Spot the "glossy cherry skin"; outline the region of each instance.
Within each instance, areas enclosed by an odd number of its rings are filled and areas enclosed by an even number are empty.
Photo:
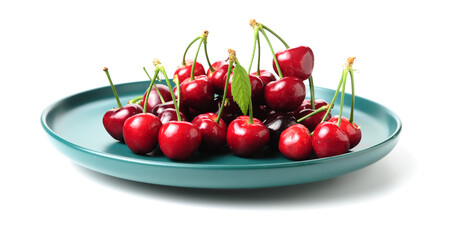
[[[249,76],[251,87],[251,92],[252,104],[257,105],[263,104],[264,102],[264,85],[260,78],[258,77],[250,75]],[[229,84],[227,90],[227,98],[231,101],[233,101],[232,90],[231,91],[232,77],[232,73],[229,80]]]
[[[271,72],[267,70],[260,70],[260,76],[257,76],[257,72],[255,72],[251,73],[252,76],[256,76],[260,78],[264,85],[265,87],[269,82],[276,81],[276,76]]]
[[[309,129],[310,132],[313,132],[316,127],[322,120],[326,113],[326,111],[322,111],[322,112],[317,113],[301,121],[300,123]],[[295,119],[299,119],[315,111],[316,110],[310,109],[304,109],[294,115]],[[331,117],[331,115],[329,113],[325,119],[325,121],[329,120]]]
[[[350,145],[349,138],[335,123],[331,122],[323,122],[316,127],[313,134],[312,139],[313,148],[316,155],[320,158],[333,156],[343,154],[348,152]]]
[[[268,143],[270,139],[270,134],[268,128],[259,120],[253,117],[253,123],[248,122],[249,116],[242,115],[237,118],[230,123],[227,130],[227,143],[232,153],[238,156],[244,157],[248,157],[255,154],[263,149]]]
[[[196,76],[194,80],[187,80],[181,83],[180,87],[180,91],[181,97],[180,99],[182,104],[193,109],[201,111],[205,111],[211,108],[214,104],[214,96],[213,87],[209,81],[206,75],[202,75],[200,76]]]
[[[212,65],[215,70],[212,74],[208,68],[208,77],[210,80],[213,86],[214,93],[221,95],[223,95],[228,69],[228,63],[224,61],[219,61],[212,64]]]
[[[172,121],[163,125],[160,129],[158,136],[159,145],[161,150],[165,156],[172,160],[179,161],[185,161],[192,157],[199,147],[201,143],[201,133],[198,127],[190,122],[182,121]]]
[[[310,131],[302,124],[296,124],[291,126],[281,133],[278,147],[281,153],[288,158],[296,161],[308,159],[312,157],[314,152],[313,150],[312,139],[310,135]]]
[[[107,132],[115,139],[122,142],[124,141],[123,134],[123,126],[125,122],[128,118],[132,116],[143,112],[142,107],[136,104],[128,104],[120,108],[112,109],[106,112],[103,117],[103,124]]]
[[[294,77],[285,77],[279,80],[271,82],[266,86],[264,92],[265,100],[268,106],[272,109],[276,111],[283,112],[289,112],[298,109],[304,100],[306,94],[304,82],[299,79]]]
[[[341,120],[340,127],[343,131],[348,137],[349,138],[350,146],[349,148],[351,149],[358,145],[361,140],[362,136],[362,133],[360,127],[358,127],[353,121],[353,124],[349,122],[348,118],[342,117],[341,116]],[[336,123],[337,125],[339,117],[337,116],[333,116],[332,118],[327,121],[331,122]]]
[[[162,103],[157,105],[153,108],[151,112],[155,115],[157,116],[166,109],[175,109],[175,105],[174,105],[173,101],[167,101],[169,102]],[[188,111],[189,110],[185,108],[183,104],[180,104],[180,106],[179,111],[185,115],[187,115]]]
[[[180,82],[180,84],[187,79],[190,79],[191,75],[192,66],[193,60],[186,60],[186,65],[179,65],[176,70],[174,74],[174,79],[176,78],[175,76],[177,75]],[[197,76],[206,74],[204,68],[202,64],[198,62],[196,62],[194,70],[194,77]]]
[[[156,148],[158,140],[158,134],[160,129],[162,125],[161,121],[154,114],[148,113],[141,113],[133,116],[127,119],[124,124],[123,128],[123,132],[124,140],[129,149],[133,152],[137,154],[144,154],[152,152]]]
[[[269,146],[274,147],[272,148],[277,148],[279,144],[280,136],[284,130],[291,126],[295,124],[297,124],[296,120],[293,116],[289,115],[286,113],[278,113],[271,115],[268,119],[264,121],[264,125],[267,127],[270,133],[270,137]]]
[[[164,109],[158,116],[158,117],[163,125],[164,124],[170,121],[177,121],[177,119],[176,110],[172,108],[167,108],[169,109]],[[184,113],[180,112],[181,121],[188,121],[188,119]]]
[[[314,67],[314,55],[312,51],[309,47],[303,46],[288,49],[276,53],[276,57],[283,75],[285,77],[289,76],[296,77],[302,80],[308,79],[311,75]],[[273,68],[278,75],[278,73],[274,60],[273,63]]]
[[[239,116],[243,114],[242,113],[238,105],[234,102],[230,102],[228,101],[224,107],[221,114],[221,119],[227,124],[225,125],[229,125],[229,123]],[[222,104],[222,97],[221,99],[220,97],[215,100],[216,104],[216,106],[214,109],[214,113],[217,114],[219,113],[220,108]]]
[[[155,88],[153,87],[149,95],[149,99],[147,103],[147,112],[151,112],[155,106],[162,103],[162,102]],[[172,100],[171,94],[169,89],[166,85],[160,84],[156,84],[165,102]],[[147,91],[146,91],[143,96],[141,103],[141,107],[144,108],[144,105],[146,97]]]
[[[226,141],[226,135],[227,127],[224,121],[220,119],[219,123],[216,123],[217,115],[213,113],[205,113],[199,115],[192,120],[192,123],[196,125],[199,129],[202,135],[202,143],[201,141],[200,149],[204,151],[214,151],[220,148],[225,145]]]
[[[294,115],[296,111],[297,113],[305,109],[310,109],[312,108],[311,101],[310,99],[305,99],[300,106],[294,113]],[[325,100],[321,99],[315,99],[314,104],[315,102],[315,109],[317,109],[323,106],[329,105],[328,104]]]

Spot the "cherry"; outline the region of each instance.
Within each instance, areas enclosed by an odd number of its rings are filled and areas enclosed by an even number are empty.
[[[284,130],[293,125],[297,123],[296,119],[292,116],[287,114],[288,113],[276,113],[267,118],[268,119],[263,122],[268,129],[270,133],[270,137],[269,146],[276,148],[278,147],[279,139],[280,141],[280,136]]]
[[[358,145],[361,140],[362,136],[361,129],[354,123],[350,123],[348,119],[344,117],[341,117],[340,127],[344,133],[348,136],[350,144],[350,149],[354,148],[357,144]],[[327,121],[332,122],[337,124],[339,120],[339,116],[333,116],[332,118]]]
[[[212,65],[215,69],[214,73],[208,70],[207,74],[213,86],[214,93],[219,94],[223,94],[226,77],[227,75],[228,63],[224,61],[219,61],[212,64]]]
[[[309,129],[309,131],[313,132],[316,127],[322,120],[323,118],[326,121],[331,118],[331,115],[329,114],[324,118],[326,111],[322,111],[303,119],[300,123]],[[316,110],[312,109],[304,109],[299,112],[293,115],[296,119],[300,119],[314,112]]]
[[[276,81],[276,76],[274,74],[267,70],[260,70],[259,76],[256,72],[251,73],[251,75],[256,76],[260,78],[264,85],[265,87],[269,82]]]
[[[202,137],[202,141],[200,146],[201,150],[214,151],[225,145],[226,141],[226,137],[227,127],[224,121],[217,116],[216,114],[212,113],[205,113],[199,115],[192,120],[192,123],[196,125],[199,129],[201,133]],[[217,118],[220,121],[217,124]]]
[[[310,131],[302,124],[296,124],[289,127],[281,133],[278,147],[281,153],[288,158],[295,160],[304,160],[309,158],[314,154],[313,148],[312,139],[310,135]]]
[[[312,109],[311,99],[305,99],[300,106],[293,114],[298,113],[303,110],[306,109]],[[314,104],[315,102],[315,109],[317,109],[323,106],[329,105],[328,104],[325,100],[321,99],[315,99]]]
[[[256,105],[260,105],[260,104],[264,103],[264,85],[260,78],[252,75],[249,75],[250,82],[251,86],[251,94],[252,102]],[[233,101],[233,98],[231,90],[232,78],[233,77],[230,77],[228,85],[227,94],[227,98],[231,101]],[[232,73],[231,76],[233,75]]]
[[[154,86],[151,90],[149,95],[149,99],[147,102],[147,112],[151,112],[155,106],[164,102],[172,100],[171,99],[171,92],[169,88],[165,85],[161,84],[156,84],[156,86],[158,90],[158,92]],[[142,108],[144,108],[144,104],[146,100],[147,91],[146,90],[142,99],[141,104]],[[161,93],[161,97],[158,93],[159,90],[160,95]]]
[[[306,95],[304,82],[299,79],[294,77],[284,77],[279,80],[269,83],[265,88],[264,94],[267,105],[272,109],[276,111],[289,112],[298,109],[301,104],[305,98]]]
[[[259,120],[253,117],[253,123],[249,123],[249,116],[242,115],[237,118],[230,123],[227,130],[227,135],[226,137],[228,145],[233,154],[243,157],[248,157],[262,150],[268,143],[270,138],[270,134],[268,128]]]
[[[221,119],[228,125],[229,123],[243,113],[240,110],[238,105],[234,102],[226,101],[223,108],[221,115]],[[213,112],[218,115],[221,107],[222,105],[222,98],[217,98],[215,101],[217,105],[216,111]]]
[[[158,117],[162,124],[165,124],[170,121],[175,121],[177,120],[177,116],[176,111],[174,108],[168,108],[163,110],[159,113]],[[184,113],[180,112],[181,121],[188,121],[188,119]]]
[[[350,145],[349,139],[347,135],[341,129],[338,125],[332,122],[321,122],[315,129],[313,133],[312,140],[313,147],[314,151],[319,158],[328,157],[342,154],[348,152]]]
[[[103,124],[107,132],[115,139],[122,142],[124,141],[123,132],[123,126],[125,122],[128,118],[132,116],[143,112],[142,107],[136,104],[128,104],[122,107],[112,109],[106,112],[103,117]]]
[[[189,79],[185,81],[180,84],[180,91],[181,97],[180,99],[183,105],[190,107],[196,110],[203,111],[210,109],[214,103],[214,95],[213,88],[208,79],[206,75],[202,75],[200,76],[196,76],[193,81]]]
[[[148,113],[142,113],[134,115],[126,120],[123,126],[123,133],[125,142],[129,149],[133,152],[137,154],[144,154],[152,152],[156,148],[157,144],[159,130],[162,125],[161,121],[154,114]]]
[[[152,109],[152,113],[157,116],[159,116],[160,113],[167,109],[175,109],[175,105],[174,105],[173,101],[168,101],[164,103],[161,103],[157,105]],[[185,108],[183,104],[180,104],[180,113],[182,113],[185,115],[187,115],[188,111],[189,110]]]
[[[314,55],[312,51],[309,47],[303,46],[298,46],[300,47],[291,48],[275,53],[277,59],[283,76],[291,76],[296,77],[302,80],[308,79],[311,75],[313,70],[314,64]],[[273,61],[273,67],[276,73],[279,74],[275,61]]]
[[[105,113],[102,120],[105,130],[115,139],[122,142],[124,141],[123,134],[123,125],[126,120],[130,117],[138,113],[142,113],[143,109],[138,105],[133,103],[122,106],[116,90],[114,84],[113,85],[107,66],[103,70],[107,76],[109,82],[114,95],[117,102],[118,108],[114,108],[110,110]]]
[[[185,80],[190,78],[191,74],[192,67],[193,63],[193,60],[186,60],[184,65],[182,64],[178,66],[174,74],[174,80],[176,77],[177,76],[181,84],[184,80]],[[194,69],[194,76],[206,75],[205,70],[202,64],[198,62],[196,62]]]
[[[182,121],[171,121],[161,126],[158,136],[158,140],[160,145],[161,150],[165,156],[172,160],[179,161],[183,161],[187,160],[194,155],[201,143],[202,137],[201,133],[198,127],[190,122]]]

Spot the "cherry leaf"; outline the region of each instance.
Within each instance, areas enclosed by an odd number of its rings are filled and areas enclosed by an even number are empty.
[[[248,109],[251,102],[251,86],[249,77],[246,71],[240,64],[236,63],[235,64],[235,68],[233,69],[233,73],[231,85],[231,91],[233,98],[233,100],[237,103],[241,110],[244,114],[247,114]]]

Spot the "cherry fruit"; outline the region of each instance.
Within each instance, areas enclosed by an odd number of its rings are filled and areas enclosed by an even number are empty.
[[[253,117],[253,123],[249,123],[249,116],[242,115],[237,118],[230,123],[227,130],[227,143],[232,153],[238,156],[244,157],[248,157],[262,150],[268,143],[270,139],[270,134],[268,128],[259,120]]]
[[[199,129],[201,133],[202,137],[202,143],[201,141],[200,149],[208,151],[214,151],[220,148],[225,145],[226,141],[226,137],[227,127],[225,123],[222,119],[219,119],[219,123],[216,122],[218,117],[215,113],[205,113],[199,115],[192,120],[192,123],[196,125]]]
[[[123,126],[123,132],[124,140],[129,149],[133,152],[137,154],[144,154],[152,152],[156,148],[158,140],[158,136],[159,130],[162,125],[161,121],[154,114],[148,113],[141,113],[135,115],[131,117],[126,120]]]
[[[158,137],[160,148],[164,155],[170,159],[177,161],[183,161],[187,160],[194,155],[194,154],[199,147],[200,146],[202,137],[199,128],[195,125],[189,122],[183,121],[171,121],[161,126]]]
[[[107,132],[115,139],[122,142],[124,141],[123,132],[123,126],[125,122],[128,118],[132,116],[143,112],[142,107],[136,104],[128,104],[122,107],[112,109],[106,112],[103,117],[103,124]]]
[[[214,95],[213,88],[208,79],[206,75],[202,75],[200,76],[196,76],[193,81],[189,79],[180,84],[180,92],[181,96],[180,99],[183,104],[188,107],[201,111],[205,111],[211,108],[214,104]]]
[[[163,125],[170,121],[175,121],[179,118],[177,118],[176,110],[173,108],[170,108],[162,110],[158,116],[158,117]],[[188,119],[185,114],[184,115],[181,111],[180,114],[181,121],[188,121]]]
[[[264,91],[265,100],[268,106],[275,111],[286,112],[297,110],[304,100],[306,94],[304,82],[299,79],[295,77],[285,77],[279,80],[271,82],[266,86]]]
[[[296,124],[289,127],[281,133],[278,147],[281,153],[288,158],[294,160],[304,160],[309,158],[314,154],[313,148],[312,139],[310,135],[310,131],[302,124]]]
[[[259,77],[265,86],[270,82],[275,81],[276,81],[276,76],[274,74],[267,70],[260,70],[260,75],[258,76],[256,72],[251,73],[252,76],[256,76]]]
[[[321,122],[315,129],[313,133],[312,140],[313,147],[314,151],[319,158],[328,157],[342,154],[348,152],[350,145],[349,139],[347,135],[341,129],[338,125],[332,122]]]
[[[348,136],[350,144],[350,149],[354,148],[357,144],[358,145],[361,140],[362,136],[361,129],[354,123],[350,123],[348,119],[344,117],[341,117],[340,127],[344,133]],[[327,121],[332,122],[337,124],[339,120],[339,116],[333,116],[332,118]]]
[[[166,102],[172,100],[171,95],[171,91],[166,85],[160,84],[156,84],[157,90],[153,87],[152,88],[150,92],[148,101],[147,102],[147,112],[151,112],[156,105],[163,103],[162,99]],[[142,108],[144,108],[144,104],[146,99],[147,91],[146,91],[143,96],[141,103]],[[160,92],[161,96],[159,94]]]
[[[264,122],[265,125],[268,129],[270,133],[270,137],[269,146],[276,148],[278,147],[279,139],[280,141],[280,136],[284,130],[291,126],[295,124],[297,124],[296,120],[293,116],[289,115],[286,113],[277,113],[268,117]]]
[[[309,47],[303,46],[298,46],[300,47],[291,48],[278,52],[275,54],[278,61],[279,66],[284,77],[289,76],[296,77],[300,79],[300,80],[304,80],[308,79],[311,75],[314,67],[314,55],[312,51]],[[274,60],[273,62],[273,68],[277,74],[279,74],[276,65]]]
[[[174,79],[178,77],[178,79],[180,82],[181,83],[185,80],[190,78],[191,76],[192,67],[193,63],[193,60],[185,60],[186,64],[184,65],[182,64],[178,66],[174,74]],[[206,74],[204,68],[202,64],[198,62],[196,62],[194,69],[194,77],[197,76],[204,75]]]

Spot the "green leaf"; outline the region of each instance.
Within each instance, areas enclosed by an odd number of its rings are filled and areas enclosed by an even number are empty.
[[[235,64],[235,68],[233,69],[233,73],[231,85],[231,91],[233,98],[233,99],[238,105],[243,113],[246,115],[249,108],[249,106],[251,102],[251,86],[249,77],[246,71],[240,64],[236,63]]]

